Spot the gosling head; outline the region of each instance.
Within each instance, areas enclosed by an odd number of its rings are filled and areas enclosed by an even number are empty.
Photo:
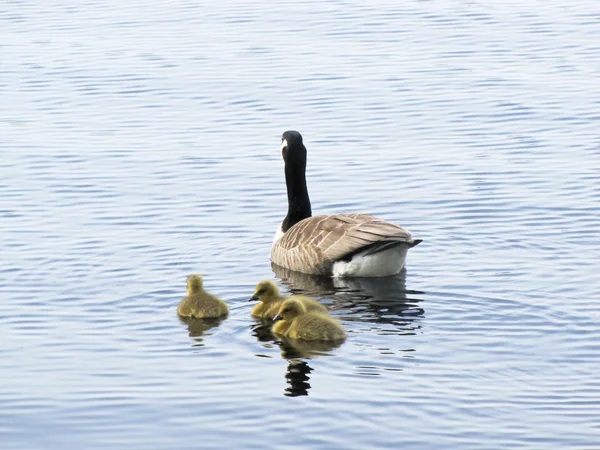
[[[201,291],[203,287],[203,281],[201,276],[199,275],[190,275],[187,279],[187,287],[188,295],[193,295],[191,294],[197,293]]]
[[[306,312],[306,308],[302,302],[294,298],[290,298],[283,303],[280,308],[278,314],[274,317],[274,321],[283,320],[291,320],[296,317]]]
[[[248,301],[260,301],[264,303],[268,303],[279,296],[279,290],[277,286],[273,281],[269,280],[262,280],[256,287],[252,297]]]

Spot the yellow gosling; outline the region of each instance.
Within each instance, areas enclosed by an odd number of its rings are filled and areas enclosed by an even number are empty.
[[[251,315],[258,318],[262,318],[272,320],[278,313],[281,306],[284,301],[291,297],[281,296],[277,286],[272,280],[264,280],[257,284],[253,295],[248,301],[260,301],[251,311]],[[319,311],[325,314],[328,314],[327,308],[314,299],[303,296],[293,296],[297,299],[302,302],[308,311]]]
[[[312,311],[308,311],[302,302],[293,297],[283,302],[277,315],[274,319],[277,322],[273,325],[272,332],[278,334],[294,339],[305,340],[319,340],[323,341],[340,340],[345,338],[346,334],[341,325],[338,321],[325,314]]]
[[[215,318],[224,316],[228,314],[228,307],[222,300],[204,291],[202,277],[198,275],[192,275],[187,278],[187,288],[188,294],[180,303],[177,310],[178,314],[183,317],[206,318]]]
[[[292,298],[297,300],[301,302],[304,306],[308,312],[313,312],[322,314],[329,315],[329,312],[325,306],[317,301],[309,297],[300,295],[295,295],[287,298]],[[277,313],[280,312],[278,308]]]

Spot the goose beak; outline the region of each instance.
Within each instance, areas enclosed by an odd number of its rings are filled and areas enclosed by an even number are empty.
[[[279,314],[277,315],[272,319],[275,321],[283,320],[283,319],[282,315]]]
[[[257,295],[255,294],[247,300],[250,302],[251,301],[258,301],[259,299]]]

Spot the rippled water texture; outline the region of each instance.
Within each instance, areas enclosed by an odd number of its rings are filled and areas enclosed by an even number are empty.
[[[600,3],[593,1],[533,1],[279,2],[227,1],[222,2],[5,1],[0,8],[0,249],[0,448],[17,449],[114,448],[209,448],[598,449],[600,445],[600,292],[598,279],[600,212]],[[424,242],[409,252],[407,273],[387,279],[353,280],[315,279],[270,267],[270,241],[287,208],[279,136],[290,127],[303,133],[309,154],[307,175],[314,212],[366,212],[403,224]],[[324,302],[349,332],[347,341],[338,347],[278,343],[249,315],[253,286],[263,278],[276,278],[283,292],[307,292]],[[230,316],[222,322],[182,322],[175,313],[189,273],[204,273],[206,288],[229,302]]]

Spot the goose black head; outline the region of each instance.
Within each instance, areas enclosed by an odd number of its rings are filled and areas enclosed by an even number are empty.
[[[298,132],[293,130],[290,130],[283,133],[282,138],[281,149],[283,158],[286,165],[291,164],[297,164],[301,163],[304,167],[306,164],[306,149],[303,143],[302,135]]]
[[[285,163],[285,175],[287,188],[288,204],[288,213],[283,222],[281,228],[282,232],[284,233],[295,224],[312,215],[311,206],[306,183],[306,173],[307,151],[300,133],[294,130],[290,130],[283,133],[282,137],[281,148],[282,155]]]

